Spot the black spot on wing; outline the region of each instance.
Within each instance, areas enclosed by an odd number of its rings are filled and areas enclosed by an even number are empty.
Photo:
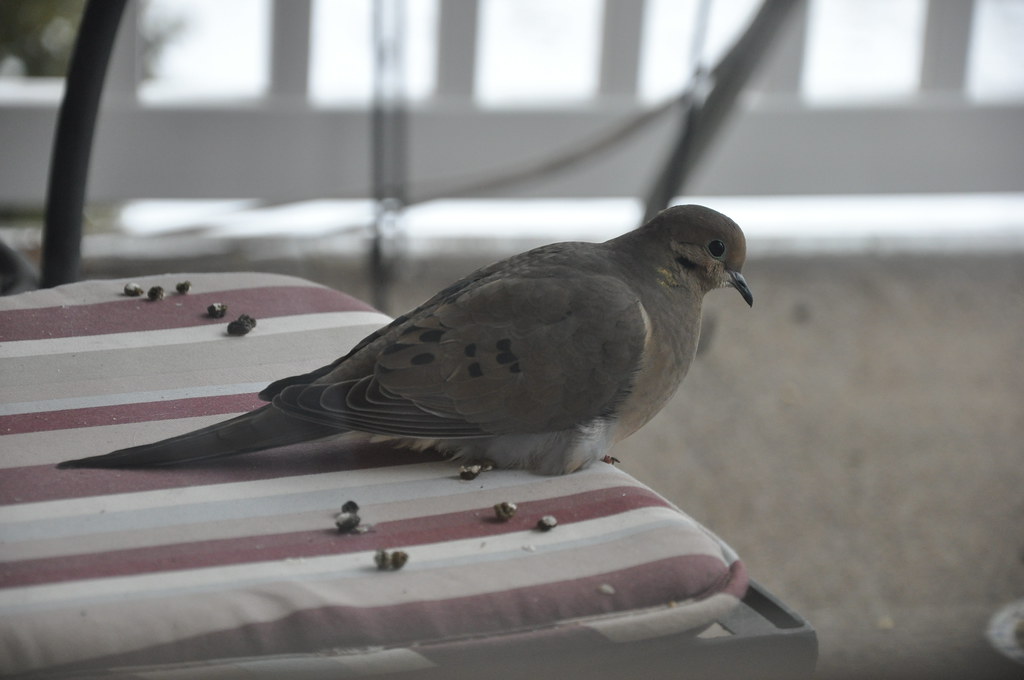
[[[495,357],[496,363],[503,365],[514,363],[518,361],[518,357],[511,351],[511,340],[507,338],[497,341],[496,346],[498,353]]]

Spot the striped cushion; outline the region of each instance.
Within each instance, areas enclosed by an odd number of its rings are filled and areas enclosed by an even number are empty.
[[[159,284],[169,291],[164,300],[124,297],[121,281],[90,281],[0,300],[0,672],[95,670],[126,677],[181,677],[223,670],[272,677],[293,669],[337,675],[437,667],[552,645],[566,653],[672,636],[693,637],[736,606],[747,585],[743,566],[723,544],[658,494],[608,464],[556,478],[493,470],[470,481],[458,479],[457,468],[437,457],[370,445],[323,441],[181,467],[143,470],[56,470],[54,463],[189,431],[258,405],[255,393],[273,379],[325,365],[388,319],[356,299],[298,278],[264,274],[192,274],[139,278],[144,289]],[[340,534],[333,517],[348,499],[358,502],[366,533]],[[373,560],[378,549],[403,549],[410,559],[401,571],[379,571]],[[259,325],[245,338],[226,335],[226,321],[242,313],[256,317]],[[499,523],[491,507],[502,500],[519,504],[512,520]],[[213,301],[229,305],[227,319],[210,319],[204,310]],[[555,515],[559,526],[545,533],[534,528],[540,515]],[[194,286],[186,296],[174,292],[175,282],[188,278]]]

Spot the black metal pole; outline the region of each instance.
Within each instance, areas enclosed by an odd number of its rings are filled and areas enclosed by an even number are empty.
[[[49,287],[77,281],[80,271],[83,209],[85,201],[87,177],[98,108],[111,51],[126,0],[90,0],[85,8],[66,78],[64,96],[58,115],[48,183],[42,257],[42,287]]]

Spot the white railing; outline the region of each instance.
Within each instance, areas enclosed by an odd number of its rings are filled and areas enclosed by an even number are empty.
[[[956,192],[1018,192],[1024,190],[1024,106],[1021,101],[979,103],[967,95],[965,85],[974,1],[932,0],[927,3],[918,92],[890,101],[846,106],[811,104],[800,94],[808,13],[804,6],[794,13],[778,44],[686,189],[701,195],[847,194]],[[366,108],[317,106],[309,96],[309,50],[311,0],[273,0],[270,81],[266,96],[242,102],[148,104],[139,100],[137,5],[129,3],[111,65],[95,142],[88,195],[93,202],[145,198],[257,198],[274,202],[327,197],[364,197],[370,194],[371,134]],[[522,168],[587,144],[652,106],[637,94],[644,2],[606,0],[597,91],[590,101],[543,107],[481,107],[474,96],[480,0],[440,0],[436,88],[430,97],[411,103],[408,121],[408,174],[411,197],[432,195]],[[582,198],[644,196],[663,160],[676,122],[665,114],[624,143],[565,172],[481,192],[487,196]],[[57,101],[0,102],[0,203],[35,204],[43,202]]]

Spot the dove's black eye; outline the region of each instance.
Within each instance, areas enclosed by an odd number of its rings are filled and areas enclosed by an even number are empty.
[[[726,246],[723,241],[715,239],[709,242],[707,245],[708,250],[713,257],[720,258],[726,253]]]

